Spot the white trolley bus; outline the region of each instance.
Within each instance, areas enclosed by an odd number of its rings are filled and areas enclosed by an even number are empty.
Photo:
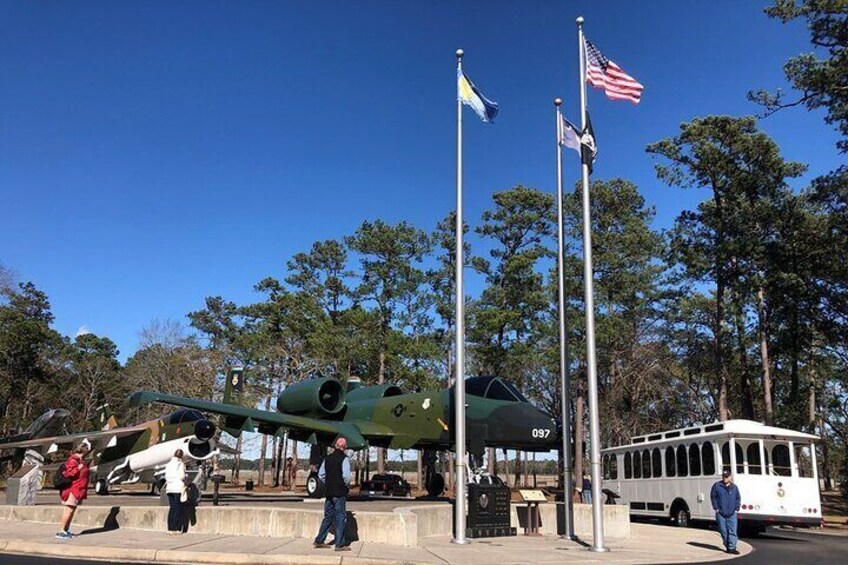
[[[762,530],[769,525],[821,525],[822,518],[814,443],[818,438],[814,435],[768,426],[750,420],[730,420],[722,422],[633,437],[630,444],[602,450],[604,487],[620,495],[620,504],[628,504],[631,516],[669,518],[679,526],[688,526],[691,520],[714,520],[710,499],[711,487],[720,477],[723,470],[730,470],[741,494],[740,525],[750,531]]]

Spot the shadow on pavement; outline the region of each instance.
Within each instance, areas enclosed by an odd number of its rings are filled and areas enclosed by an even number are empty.
[[[726,550],[721,547],[712,544],[708,544],[699,542],[693,542],[689,541],[691,542],[687,542],[687,545],[693,546],[695,547],[723,552]]]
[[[110,509],[110,513],[106,518],[102,527],[81,531],[78,535],[87,535],[107,532],[119,529],[120,526],[117,520],[117,516],[120,511],[120,506],[115,506]]]

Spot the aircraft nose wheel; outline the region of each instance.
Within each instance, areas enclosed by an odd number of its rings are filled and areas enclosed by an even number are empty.
[[[427,490],[428,496],[433,497],[437,497],[441,495],[444,491],[445,487],[445,481],[443,475],[439,473],[434,473],[430,478],[427,484]]]
[[[313,472],[309,475],[306,483],[307,493],[310,498],[320,498],[324,496],[324,484],[319,480],[317,472]]]
[[[96,481],[94,488],[96,494],[101,495],[108,495],[108,482],[104,479],[100,479]]]

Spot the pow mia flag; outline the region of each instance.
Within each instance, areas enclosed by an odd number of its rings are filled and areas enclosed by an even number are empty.
[[[589,174],[592,174],[593,170],[593,163],[597,154],[597,148],[593,129],[590,117],[588,111],[586,113],[586,127],[582,133],[580,138],[581,146],[581,162],[588,165]]]
[[[597,149],[591,121],[587,111],[587,124],[585,129],[581,132],[570,122],[563,117],[560,126],[560,137],[559,142],[561,146],[568,147],[575,150],[581,156],[581,162],[587,164],[591,175],[593,168],[593,163],[597,154]]]

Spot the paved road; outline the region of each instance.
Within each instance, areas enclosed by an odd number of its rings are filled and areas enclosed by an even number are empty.
[[[749,555],[729,561],[717,561],[712,563],[724,565],[801,565],[808,563],[819,565],[842,565],[848,562],[848,536],[840,535],[814,534],[801,532],[773,530],[766,534],[745,540],[754,545],[755,551]],[[85,565],[93,563],[102,563],[88,560],[66,559],[36,556],[24,556],[0,553],[0,565],[39,565],[43,564],[64,565]],[[132,563],[114,562],[114,565],[138,565]],[[703,565],[712,565],[710,562]]]
[[[832,534],[816,533],[808,533],[797,531],[770,530],[760,536],[744,539],[756,549],[749,555],[730,561],[715,562],[724,565],[802,565],[808,563],[818,565],[843,565],[848,562],[848,536]]]
[[[93,563],[108,563],[100,561],[94,562],[90,560],[66,559],[53,558],[41,556],[29,556],[0,553],[0,565],[43,565],[47,564],[62,565],[90,565]],[[107,562],[113,565],[139,565],[139,562]]]

